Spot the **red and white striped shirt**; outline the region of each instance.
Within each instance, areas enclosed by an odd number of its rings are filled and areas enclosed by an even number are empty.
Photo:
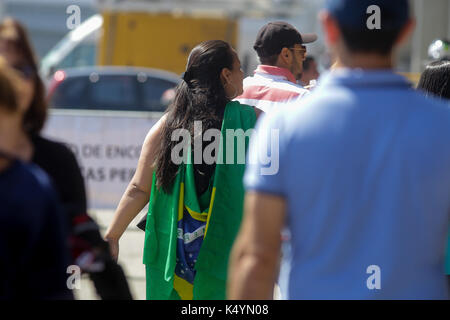
[[[267,113],[278,105],[294,102],[309,94],[309,91],[303,88],[295,82],[296,80],[292,73],[287,69],[274,66],[263,65],[259,65],[255,71],[254,76],[245,78],[243,83],[244,93],[235,99],[241,103],[253,106]]]

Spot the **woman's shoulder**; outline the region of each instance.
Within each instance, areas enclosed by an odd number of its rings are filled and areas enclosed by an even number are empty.
[[[229,108],[234,111],[240,113],[241,117],[245,120],[249,122],[249,127],[253,127],[256,121],[257,116],[259,115],[258,110],[252,106],[240,103],[239,101],[232,101],[227,104],[227,108]]]
[[[230,101],[227,105],[227,107],[234,108],[239,108],[243,110],[245,112],[249,112],[255,109],[251,106],[246,104],[243,104],[238,101],[234,100],[235,101]]]
[[[71,152],[69,148],[63,143],[59,141],[53,140],[51,140],[40,135],[36,135],[31,137],[31,140],[34,146],[36,147],[48,149],[52,149],[57,152],[59,151],[64,152]]]
[[[74,153],[70,150],[68,146],[61,142],[48,139],[38,135],[31,138],[34,149],[33,162],[40,164],[41,161],[50,162],[55,162],[61,164],[63,162],[67,163],[71,163],[76,160]]]

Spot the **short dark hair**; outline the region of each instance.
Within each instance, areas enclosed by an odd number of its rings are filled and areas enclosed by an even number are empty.
[[[316,61],[314,60],[316,59],[312,56],[307,56],[303,62],[303,71],[308,71],[310,69],[312,62]]]
[[[383,55],[390,54],[402,28],[390,29],[367,29],[369,28],[358,29],[341,25],[337,22],[345,44],[349,51],[353,53],[373,53]]]
[[[426,68],[422,74],[419,81],[417,88],[425,92],[438,97],[446,99],[450,99],[450,61],[446,59],[436,61],[432,62],[426,66]]]
[[[279,54],[275,54],[267,57],[259,57],[261,64],[266,65],[275,66],[277,63],[278,58]]]

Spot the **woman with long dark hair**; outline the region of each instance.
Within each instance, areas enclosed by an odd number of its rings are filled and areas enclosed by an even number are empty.
[[[425,69],[421,75],[417,88],[425,92],[426,96],[427,95],[433,96],[445,99],[450,99],[450,60],[442,60],[434,61],[427,65]]]
[[[45,98],[45,88],[38,74],[38,64],[25,28],[17,21],[12,18],[7,18],[0,22],[0,54],[12,68],[16,70],[20,78],[21,89],[19,97],[19,110],[22,121],[23,134],[17,146],[15,156],[26,162],[31,162],[37,165],[46,172],[51,179],[61,201],[67,221],[69,222],[71,250],[73,255],[72,263],[79,264],[82,270],[89,273],[100,296],[104,299],[132,299],[123,271],[111,257],[107,243],[102,239],[97,224],[88,216],[84,183],[79,166],[73,153],[63,144],[44,138],[40,134],[47,117],[47,104]],[[77,258],[89,256],[91,262],[83,264]],[[101,271],[92,269],[99,264],[104,266]]]
[[[235,160],[243,153],[238,147],[228,148],[231,138],[224,134],[229,130],[246,132],[254,126],[257,114],[254,108],[230,101],[242,93],[243,74],[236,51],[227,43],[218,39],[201,43],[191,51],[182,82],[177,86],[175,98],[164,116],[150,131],[145,140],[136,172],[119,204],[115,217],[106,234],[114,254],[118,256],[118,240],[128,225],[150,199],[145,231],[144,262],[146,266],[147,284],[147,299],[224,299],[228,259],[230,250],[241,221],[244,192],[242,182],[245,164]],[[230,152],[232,161],[225,164],[217,159],[230,159]],[[214,133],[218,133],[219,137],[209,144],[204,142],[213,140]],[[244,144],[244,150],[248,141],[248,136]]]

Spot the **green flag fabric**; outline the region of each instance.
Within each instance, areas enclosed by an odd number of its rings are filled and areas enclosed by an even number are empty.
[[[143,262],[146,266],[147,299],[152,300],[183,299],[207,300],[214,299],[218,300],[225,299],[228,259],[233,243],[239,229],[242,217],[244,193],[243,178],[245,167],[245,154],[239,153],[243,142],[246,151],[249,142],[250,134],[256,122],[256,114],[252,107],[235,102],[231,102],[226,105],[221,131],[221,137],[216,166],[208,190],[200,195],[196,194],[193,165],[191,159],[191,151],[188,152],[188,162],[180,164],[171,193],[167,193],[161,188],[156,187],[156,178],[154,174],[146,226]],[[195,245],[199,248],[198,252],[190,252]],[[186,226],[190,226],[192,231],[186,232]],[[190,267],[196,270],[190,275]],[[186,258],[187,263],[180,261]],[[183,245],[190,246],[187,250]]]

